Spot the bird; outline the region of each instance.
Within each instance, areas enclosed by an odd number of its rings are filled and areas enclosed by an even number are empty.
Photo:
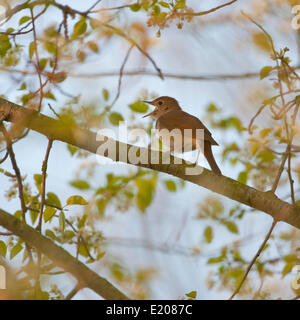
[[[192,148],[187,151],[198,149],[198,155],[196,160],[196,164],[200,153],[202,151],[213,172],[218,175],[223,175],[216,162],[212,152],[212,146],[214,145],[218,146],[218,144],[213,138],[211,133],[203,123],[196,117],[182,110],[177,100],[174,98],[167,96],[162,96],[150,101],[141,101],[154,106],[154,110],[142,117],[144,118],[149,116],[156,121],[155,127],[158,131],[158,133],[163,132],[163,128],[171,131],[174,129],[179,129],[182,137],[184,137],[184,129],[192,129],[192,135],[190,141],[180,141],[180,146],[176,145],[175,139],[169,142],[170,152],[182,152],[184,150],[183,146],[190,145]],[[204,129],[204,142],[201,149],[201,144],[197,142],[196,135],[196,129]]]

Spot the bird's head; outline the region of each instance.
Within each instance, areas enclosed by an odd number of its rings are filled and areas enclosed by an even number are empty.
[[[157,119],[161,116],[168,112],[176,110],[181,110],[181,109],[177,100],[171,97],[165,96],[161,96],[163,97],[159,97],[152,101],[142,101],[144,102],[152,105],[156,108],[151,112],[149,113],[144,116],[145,117],[151,116],[152,118]]]

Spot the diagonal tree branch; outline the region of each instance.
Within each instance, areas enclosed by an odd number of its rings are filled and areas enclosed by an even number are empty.
[[[2,114],[5,120],[20,124],[44,135],[53,140],[57,140],[71,144],[79,148],[110,158],[115,161],[129,163],[128,156],[129,151],[134,154],[147,152],[149,158],[153,155],[159,159],[158,163],[138,163],[134,165],[166,173],[183,179],[239,202],[253,208],[264,212],[270,215],[277,221],[282,221],[300,229],[300,207],[295,206],[281,200],[273,192],[262,192],[225,176],[218,176],[209,170],[204,169],[200,175],[186,175],[186,168],[194,167],[194,164],[185,162],[181,165],[176,164],[182,160],[171,156],[171,164],[166,164],[162,161],[164,153],[123,143],[107,137],[105,141],[97,141],[97,134],[74,125],[70,125],[62,120],[58,120],[48,117],[33,110],[25,108],[1,98],[0,99],[0,115]],[[99,147],[108,142],[116,145],[116,155],[112,155],[100,152]],[[123,156],[123,150],[126,156]]]
[[[31,246],[37,248],[37,250],[49,257],[58,266],[71,273],[77,279],[80,284],[80,287],[88,287],[104,298],[114,300],[128,300],[129,298],[121,292],[105,279],[100,276],[75,258],[62,248],[58,246],[51,240],[43,236],[37,231],[22,222],[10,214],[1,209],[0,210],[0,224],[7,229],[23,239]]]

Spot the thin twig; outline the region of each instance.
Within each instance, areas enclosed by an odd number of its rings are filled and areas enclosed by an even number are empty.
[[[239,285],[235,291],[229,299],[230,300],[231,300],[238,294],[248,275],[252,267],[263,250],[272,233],[273,230],[277,223],[277,222],[278,221],[274,220],[270,229],[260,247],[255,255],[248,266],[246,271]]]
[[[116,95],[111,105],[110,104],[110,109],[112,108],[118,99],[120,95],[121,91],[121,87],[123,74],[124,68],[126,64],[128,59],[131,52],[134,47],[132,44],[128,50],[125,57],[121,67],[120,70],[118,85],[118,90]]]
[[[42,166],[42,174],[41,193],[41,200],[40,207],[39,220],[37,228],[38,231],[41,232],[42,222],[44,205],[45,205],[46,184],[47,168],[50,151],[52,147],[53,143],[53,140],[49,139],[48,143],[44,160]]]
[[[36,30],[35,25],[35,20],[32,7],[30,10],[32,20],[32,24],[33,32],[34,42],[36,61],[36,70],[38,74],[38,77],[40,86],[39,93],[40,91],[40,96],[38,108],[38,111],[42,110],[41,109],[43,97],[43,87],[41,75],[41,69],[39,59],[38,47]]]
[[[143,49],[136,41],[127,35],[120,29],[106,23],[103,23],[102,25],[107,28],[113,31],[118,35],[124,38],[125,39],[138,49],[152,64],[156,70],[159,76],[163,81],[165,79],[161,70],[157,65],[153,59],[148,53],[148,52]]]
[[[27,210],[26,207],[25,203],[24,196],[23,184],[21,175],[20,170],[17,164],[15,156],[11,142],[7,131],[4,125],[0,123],[0,129],[2,130],[7,146],[7,151],[11,160],[12,166],[17,180],[18,188],[18,193],[21,205],[22,215],[23,222],[26,223],[26,220],[25,215]]]
[[[187,12],[181,13],[181,15],[190,16],[200,16],[209,14],[218,10],[222,8],[230,5],[237,1],[238,0],[233,0],[229,2],[222,5],[220,5],[216,7],[209,10],[196,13],[194,12]]]

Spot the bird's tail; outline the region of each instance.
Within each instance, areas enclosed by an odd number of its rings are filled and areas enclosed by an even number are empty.
[[[204,141],[204,155],[208,162],[213,172],[218,175],[222,175],[221,171],[218,166],[215,160],[212,152],[211,143],[208,141]]]

